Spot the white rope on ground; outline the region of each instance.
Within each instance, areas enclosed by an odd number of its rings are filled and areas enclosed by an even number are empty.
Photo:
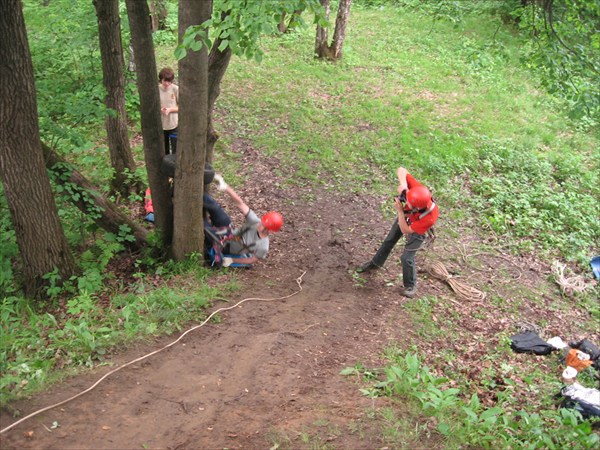
[[[587,286],[583,277],[575,275],[569,277],[565,275],[566,265],[561,263],[558,261],[554,261],[552,265],[552,271],[554,275],[556,283],[560,286],[561,290],[565,295],[570,296],[582,292],[586,290],[588,286]]]
[[[222,311],[226,311],[234,308],[248,301],[272,301],[288,299],[302,291],[302,279],[306,272],[305,270],[296,280],[299,290],[296,291],[286,296],[274,298],[265,298],[253,297],[244,299],[229,307],[220,308],[213,312],[201,323],[191,328],[182,334],[179,338],[165,346],[157,350],[124,364],[109,372],[103,376],[91,386],[85,390],[67,399],[53,405],[48,406],[26,416],[6,427],[0,430],[0,435],[33,417],[44,412],[65,404],[89,392],[99,385],[100,383],[111,375],[126,367],[143,360],[160,352],[176,344],[185,336],[189,333],[203,326],[216,314]]]
[[[476,302],[483,301],[486,297],[485,293],[477,289],[467,285],[453,278],[442,263],[437,261],[431,262],[427,268],[427,269],[431,275],[448,283],[454,292],[460,297],[468,301]]]

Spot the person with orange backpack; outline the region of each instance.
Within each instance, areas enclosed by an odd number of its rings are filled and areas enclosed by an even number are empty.
[[[270,233],[279,231],[283,225],[283,216],[278,212],[272,211],[259,218],[240,197],[223,179],[221,175],[215,174],[213,179],[219,183],[218,189],[228,194],[237,208],[245,217],[245,221],[242,227],[238,229],[233,229],[231,219],[225,211],[209,194],[205,193],[203,198],[204,220],[204,226],[207,243],[208,257],[211,265],[219,267],[248,267],[262,259],[266,258],[269,248],[269,237]]]
[[[413,177],[405,168],[401,167],[397,169],[399,195],[394,198],[394,206],[399,215],[394,222],[390,231],[373,258],[357,268],[356,272],[361,273],[381,268],[395,245],[402,236],[406,235],[406,242],[401,259],[403,271],[403,288],[400,293],[404,296],[411,298],[416,295],[416,288],[417,274],[415,261],[416,253],[425,241],[427,233],[437,221],[439,212],[438,207],[434,202],[430,191]]]

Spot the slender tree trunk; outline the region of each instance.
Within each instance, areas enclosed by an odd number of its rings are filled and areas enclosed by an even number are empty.
[[[158,80],[151,29],[149,8],[146,1],[132,0],[126,0],[126,4],[129,20],[137,68],[136,74],[141,106],[141,121],[146,168],[152,195],[155,217],[155,222],[161,234],[163,244],[167,246],[171,244],[173,233],[173,205],[168,178],[161,174],[160,169],[164,153],[164,140],[160,115],[160,103],[158,87]]]
[[[332,42],[330,48],[333,56],[333,60],[338,60],[342,58],[342,49],[346,34],[346,30],[349,17],[352,0],[340,0],[339,3],[335,29]]]
[[[76,186],[76,190],[81,195],[76,199],[72,199],[73,203],[84,213],[93,219],[95,223],[103,229],[117,235],[121,232],[123,226],[128,226],[135,240],[125,244],[132,250],[138,250],[146,244],[147,230],[120,211],[117,206],[105,199],[100,193],[99,189],[90,183],[83,175],[46,145],[42,143],[43,153],[46,167],[57,175],[54,180],[58,184],[64,184],[68,183]]]
[[[221,39],[217,39],[213,44],[208,60],[209,67],[208,69],[209,73],[208,88],[209,92],[208,97],[208,101],[207,120],[208,124],[207,133],[206,162],[212,164],[214,153],[214,146],[218,139],[218,135],[215,131],[212,118],[215,104],[217,99],[220,94],[220,88],[222,80],[231,59],[232,51],[228,46],[224,51],[220,51],[218,47],[221,43]]]
[[[16,0],[0,0],[0,87],[0,172],[23,264],[23,287],[28,296],[42,296],[45,281],[42,276],[56,269],[64,281],[74,273],[74,260],[68,245],[60,222],[43,159],[40,141],[33,67],[27,37],[21,2]]]
[[[352,0],[340,0],[339,3],[334,34],[332,43],[328,45],[328,33],[327,28],[317,25],[315,45],[315,53],[318,58],[323,58],[335,61],[341,59],[343,43],[345,39],[346,29],[350,11]],[[330,9],[330,0],[321,0],[321,5],[325,8],[327,18],[329,17]]]
[[[204,250],[203,216],[202,212],[203,178],[206,153],[208,111],[208,51],[204,45],[199,51],[188,51],[187,56],[179,62],[180,96],[180,116],[174,200],[174,220],[173,255],[176,260],[182,260],[193,253],[202,254]],[[181,41],[184,32],[189,26],[201,24],[211,17],[212,1],[179,0],[179,37]]]
[[[286,21],[286,12],[282,13],[282,17],[280,22],[278,25],[278,31],[281,33],[286,33],[295,27],[295,25],[300,17],[303,11],[302,9],[297,9],[299,10],[295,10],[291,17]]]
[[[93,0],[98,20],[99,36],[103,73],[104,86],[107,92],[105,103],[110,113],[105,119],[111,163],[115,173],[111,182],[112,190],[126,196],[130,190],[130,185],[135,190],[141,190],[141,185],[137,185],[128,174],[134,175],[136,167],[134,159],[130,149],[125,104],[125,94],[124,61],[120,27],[119,0]]]
[[[328,58],[329,51],[328,38],[328,29],[317,24],[316,32],[315,49],[315,53],[318,58]],[[321,5],[323,6],[325,13],[325,18],[329,21],[330,9],[330,4],[331,0],[321,0]]]
[[[167,8],[165,4],[165,0],[151,0],[150,3],[151,19],[152,33],[161,29],[165,29],[164,23],[167,16]]]

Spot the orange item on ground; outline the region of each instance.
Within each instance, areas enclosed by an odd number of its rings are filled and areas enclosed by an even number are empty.
[[[587,360],[581,359],[579,355],[587,355],[579,350],[575,349],[571,349],[568,353],[566,359],[566,365],[575,368],[579,372],[587,368],[593,364],[593,361],[587,357]]]

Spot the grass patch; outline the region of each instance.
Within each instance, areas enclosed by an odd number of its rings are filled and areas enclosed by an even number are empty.
[[[172,264],[165,273],[166,277],[177,276],[178,287],[166,283],[161,287],[156,288],[153,283],[145,283],[145,277],[141,277],[129,293],[112,296],[109,304],[101,302],[99,296],[84,292],[43,305],[37,305],[25,299],[13,296],[5,297],[0,306],[0,316],[2,320],[0,347],[0,364],[2,375],[0,379],[0,403],[5,404],[16,397],[36,391],[73,369],[88,367],[104,363],[111,352],[133,341],[160,335],[169,335],[182,330],[191,323],[199,322],[205,315],[205,310],[214,300],[233,288],[233,285],[212,287],[206,283],[210,269],[189,262],[181,264]]]
[[[374,416],[380,425],[383,443],[401,448],[409,448],[421,443],[423,438],[435,440],[438,447],[449,448],[547,448],[556,449],[566,447],[584,449],[595,448],[600,442],[599,436],[593,432],[591,423],[582,419],[579,413],[569,409],[557,409],[555,404],[546,396],[547,402],[537,405],[538,412],[531,413],[515,402],[511,392],[516,387],[524,387],[529,397],[538,395],[547,376],[537,367],[526,374],[517,374],[514,368],[507,364],[498,364],[498,358],[490,357],[496,364],[487,369],[484,378],[488,388],[499,393],[494,406],[487,406],[476,393],[469,393],[463,388],[452,387],[447,378],[434,375],[416,354],[404,352],[394,347],[386,349],[387,364],[378,380],[372,382],[368,376],[365,383],[368,387],[360,390],[366,395],[391,399],[393,405],[376,411]],[[346,370],[341,373],[347,375],[352,371]]]

